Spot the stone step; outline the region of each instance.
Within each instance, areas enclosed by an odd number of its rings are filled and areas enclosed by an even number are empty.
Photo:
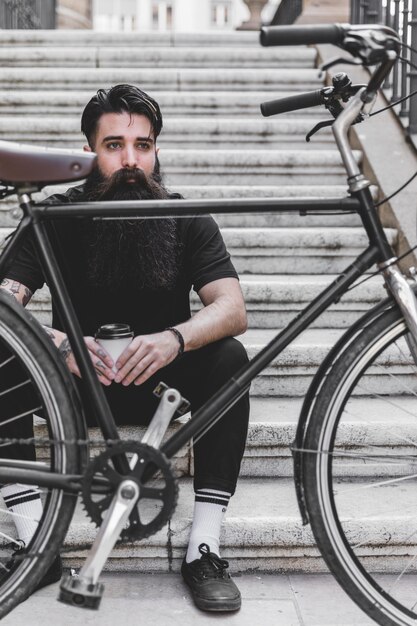
[[[248,148],[252,147],[281,149],[303,148],[334,147],[334,140],[331,131],[327,129],[316,137],[313,145],[306,143],[305,137],[312,127],[312,121],[305,119],[233,119],[168,118],[164,123],[164,128],[157,142],[161,147],[190,148],[198,149],[202,148],[213,149]],[[0,119],[0,139],[25,143],[78,148],[86,143],[85,137],[81,134],[79,117],[63,117],[15,115]]]
[[[179,32],[103,32],[92,30],[40,30],[0,30],[0,46],[55,46],[68,47],[79,46],[86,47],[102,45],[108,47],[131,46],[162,47],[203,46],[207,45],[214,46],[248,46],[259,47],[259,32],[247,31],[214,32],[208,31],[187,33]]]
[[[312,48],[302,48],[280,47],[267,49],[260,47],[226,47],[222,46],[208,47],[203,45],[196,47],[143,47],[139,45],[125,45],[121,43],[118,47],[105,45],[83,47],[75,46],[0,46],[0,63],[2,67],[38,67],[114,68],[118,67],[127,68],[131,67],[138,68],[147,67],[160,68],[177,67],[262,68],[291,67],[314,67],[317,52]]]
[[[252,385],[252,394],[258,396],[299,396],[305,394],[312,375],[344,331],[327,327],[323,329],[309,329],[300,336],[262,372]],[[391,394],[396,395],[417,393],[417,382],[415,374],[415,365],[411,365],[407,357],[408,351],[405,341],[399,343],[400,348],[393,347],[376,360],[375,365],[368,370],[366,380],[360,387],[355,387],[355,393],[360,397],[372,394]],[[245,346],[251,359],[256,354],[271,340],[275,337],[276,331],[265,329],[260,330],[251,329],[239,338]],[[386,365],[390,367],[388,371]]]
[[[326,567],[319,555],[309,526],[302,527],[292,480],[288,478],[241,478],[237,490],[230,502],[221,535],[222,556],[232,561],[232,571],[260,570],[309,571],[325,571]],[[352,536],[359,535],[361,539],[361,554],[377,564],[379,556],[383,557],[384,568],[388,571],[400,572],[402,563],[406,564],[416,547],[414,514],[410,506],[415,485],[405,483],[400,490],[396,483],[384,485],[376,490],[368,490],[366,482],[357,481],[346,485],[342,482],[345,493],[343,497],[347,513],[351,514],[348,523]],[[193,512],[193,495],[191,479],[181,479],[177,508],[169,524],[152,537],[139,542],[117,544],[106,566],[106,570],[123,571],[178,571],[187,546]],[[79,505],[69,530],[64,547],[65,564],[75,567],[81,565],[97,531]],[[381,536],[394,537],[393,541],[381,542]]]
[[[165,175],[168,187],[180,184],[234,184],[250,182],[259,185],[283,182],[287,184],[316,184],[318,177],[325,173],[326,184],[341,184],[345,182],[346,175],[339,152],[335,150],[253,150],[248,152],[244,150],[195,150],[179,151],[165,148],[160,158],[162,171]],[[362,155],[358,150],[353,153],[359,163]]]
[[[321,276],[295,274],[289,279],[288,275],[256,275],[242,274],[240,280],[246,304],[250,329],[271,329],[282,328],[334,279],[336,275],[325,275]],[[384,297],[386,293],[382,286],[382,278],[375,277],[345,294],[341,300],[333,305],[315,321],[313,327],[318,328],[343,329],[350,325],[362,314]],[[50,293],[45,285],[41,290],[37,291],[28,307],[42,324],[51,325],[51,312]],[[196,293],[191,292],[191,304],[194,312],[201,307],[201,303]],[[267,342],[267,338],[260,339],[257,334],[256,340]],[[254,338],[250,335],[249,346]],[[245,346],[248,339],[244,338]],[[262,344],[256,344],[260,348]]]
[[[236,90],[226,91],[190,91],[158,91],[156,97],[161,108],[164,118],[171,115],[182,116],[207,116],[210,120],[212,115],[231,116],[241,115],[261,117],[260,108],[261,103],[278,97],[282,98],[292,95],[297,92],[289,92],[284,85],[279,94],[257,89],[253,92]],[[9,89],[0,93],[0,111],[2,115],[15,115],[18,109],[19,114],[24,114],[41,116],[58,115],[62,118],[67,115],[77,115],[79,120],[83,109],[93,94],[92,89],[80,91],[76,85],[74,90],[39,91],[19,87],[20,90]],[[302,110],[280,115],[279,119],[296,116],[307,118],[327,115],[323,107],[314,107],[307,110]],[[322,86],[318,83],[317,88]]]
[[[182,68],[163,69],[141,68],[137,69],[123,68],[108,69],[102,68],[13,68],[1,67],[0,72],[0,79],[3,89],[59,90],[84,89],[96,90],[100,88],[122,83],[138,84],[146,91],[154,90],[191,91],[211,90],[222,91],[239,90],[243,91],[261,89],[265,91],[305,91],[319,88],[323,85],[317,69],[300,69],[296,68],[278,69],[254,69],[204,68],[200,69]]]
[[[413,397],[400,396],[387,398],[356,398],[351,401],[349,410],[352,419],[343,423],[343,428],[338,435],[339,446],[346,446],[353,455],[334,466],[335,475],[342,477],[390,476],[403,474],[407,465],[407,459],[403,463],[391,464],[384,461],[384,455],[411,455],[417,435],[417,423],[415,419],[415,401]],[[241,468],[241,477],[289,477],[293,475],[293,463],[291,450],[301,409],[303,398],[265,398],[252,396],[249,428],[247,442]],[[193,451],[191,445],[187,444],[175,456],[172,462],[176,476],[181,477],[194,475]],[[145,433],[145,427],[137,426],[119,426],[119,432],[122,439],[140,441]],[[91,455],[95,457],[103,448],[103,437],[97,427],[89,429]],[[191,417],[190,413],[175,421],[168,429],[165,439],[173,435]],[[44,420],[35,417],[35,437],[47,437],[47,431]],[[37,461],[47,460],[48,450],[37,447]],[[377,459],[364,464],[363,458],[355,458],[354,454],[361,455],[377,455]]]
[[[223,229],[223,235],[227,248],[232,255],[232,259],[239,274],[298,274],[302,273],[311,274],[332,274],[336,272],[341,272],[368,246],[369,240],[364,229],[356,228],[326,228],[322,229],[306,228],[232,228]],[[395,245],[397,238],[397,233],[395,229],[387,229],[386,233],[391,245]]]

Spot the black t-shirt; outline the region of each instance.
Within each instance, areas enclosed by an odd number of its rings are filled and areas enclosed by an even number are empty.
[[[225,277],[238,277],[230,258],[217,225],[212,216],[191,218],[177,218],[178,239],[182,245],[181,266],[176,286],[171,290],[164,289],[134,288],[119,287],[112,290],[97,287],[86,281],[87,260],[81,237],[84,219],[55,220],[48,225],[54,250],[84,335],[93,335],[100,325],[119,322],[129,324],[136,335],[161,331],[165,328],[185,321],[191,317],[189,295],[191,287],[197,292],[206,284]],[[34,292],[46,282],[30,237],[28,237],[7,275],[11,279],[18,281]],[[82,186],[49,198],[52,203],[75,202],[82,200]],[[63,331],[63,326],[54,303],[52,301],[53,327]],[[173,193],[172,198],[181,197]]]

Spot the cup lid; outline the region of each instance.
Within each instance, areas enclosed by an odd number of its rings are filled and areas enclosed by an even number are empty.
[[[118,323],[113,323],[100,326],[96,333],[95,337],[102,339],[116,339],[120,338],[133,337],[133,332],[128,324]]]

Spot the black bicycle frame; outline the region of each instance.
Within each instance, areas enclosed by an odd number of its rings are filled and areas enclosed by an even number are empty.
[[[365,189],[351,197],[332,199],[183,200],[152,201],[98,202],[79,204],[51,205],[33,204],[28,196],[21,195],[21,206],[24,216],[0,258],[0,278],[4,278],[28,230],[32,230],[36,247],[49,288],[62,320],[82,376],[84,385],[104,438],[119,439],[117,427],[85,345],[81,329],[45,228],[46,221],[63,219],[109,219],[201,216],[210,214],[251,213],[293,213],[306,214],[338,212],[358,212],[370,240],[368,248],[279,333],[246,365],[229,380],[218,392],[193,414],[192,418],[164,443],[161,449],[169,459],[186,443],[192,439],[196,442],[233,406],[249,388],[253,379],[328,307],[340,298],[357,279],[377,262],[384,262],[394,256],[378,218],[369,189]],[[0,459],[0,481],[21,482],[48,487],[61,487],[71,491],[78,491],[81,485],[82,476],[67,476],[39,470],[39,466],[34,463]],[[127,459],[123,457],[120,461],[120,469],[128,471]]]

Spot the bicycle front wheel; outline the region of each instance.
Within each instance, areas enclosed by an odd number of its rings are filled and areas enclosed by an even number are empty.
[[[77,440],[74,413],[77,398],[73,394],[73,385],[63,363],[57,360],[56,350],[37,321],[7,296],[0,294],[0,460],[3,467],[12,459],[36,459],[37,468],[44,472],[55,472],[63,474],[75,474],[79,468]],[[59,488],[41,488],[26,483],[23,476],[22,502],[29,492],[38,491],[41,495],[42,513],[32,517],[7,507],[3,501],[0,505],[0,619],[8,613],[37,587],[54,559],[64,538],[70,522],[76,502],[76,497]],[[35,536],[22,551],[18,532],[19,518],[30,525]],[[36,423],[33,437],[24,437],[31,429],[33,415]],[[18,433],[18,440],[11,441],[14,433]]]
[[[417,622],[417,367],[409,350],[405,323],[398,309],[392,309],[379,316],[364,328],[345,349],[333,365],[315,401],[306,435],[303,477],[307,507],[312,529],[319,548],[330,569],[347,593],[370,617],[383,626],[414,626]]]

